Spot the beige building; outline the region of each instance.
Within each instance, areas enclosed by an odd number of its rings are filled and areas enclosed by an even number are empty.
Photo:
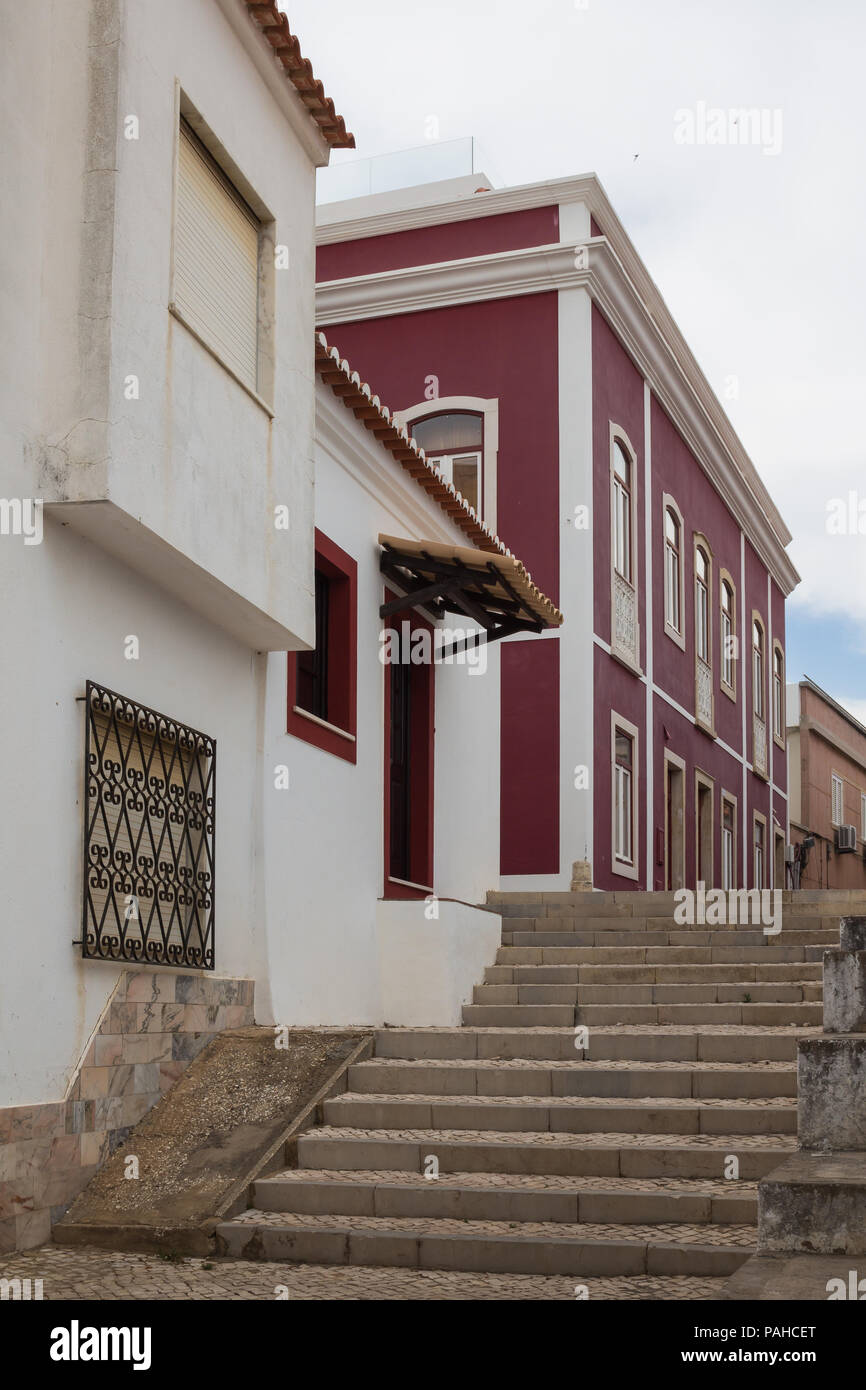
[[[866,885],[866,727],[806,676],[800,683],[787,685],[787,724],[790,825],[786,886],[809,888],[858,888]]]

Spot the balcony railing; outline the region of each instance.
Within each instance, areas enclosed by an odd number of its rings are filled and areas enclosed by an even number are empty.
[[[214,969],[214,898],[215,739],[88,680],[86,690],[84,869],[82,952],[84,957],[206,969]]]

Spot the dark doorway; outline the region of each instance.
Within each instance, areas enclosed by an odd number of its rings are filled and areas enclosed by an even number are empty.
[[[433,628],[416,613],[406,609],[387,619],[387,630],[398,638],[388,645],[390,656],[385,665],[385,897],[422,896],[433,889],[433,831],[434,667],[431,661]],[[386,599],[393,597],[386,589]]]

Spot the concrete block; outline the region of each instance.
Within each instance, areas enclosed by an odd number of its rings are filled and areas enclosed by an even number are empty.
[[[758,1189],[760,1252],[797,1252],[809,1254],[829,1254],[866,1255],[866,1152],[823,1155],[803,1152],[794,1155],[784,1164],[762,1180]]]
[[[803,1040],[799,1044],[798,1067],[799,1116],[798,1134],[801,1147],[819,1152],[842,1151],[866,1151],[866,1032],[858,1034],[817,1037]]]
[[[866,1032],[866,949],[850,950],[825,950],[824,959],[824,1028],[826,1033],[851,1034]],[[862,920],[866,926],[866,919],[853,919],[859,924]]]

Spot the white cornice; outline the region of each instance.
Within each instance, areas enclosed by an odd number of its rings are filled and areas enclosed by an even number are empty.
[[[369,204],[369,199],[361,198],[319,205],[317,209],[317,243],[321,245],[409,230],[434,224],[477,219],[539,207],[556,206],[569,202],[586,201],[594,213],[598,210],[603,215],[613,211],[596,176],[589,175],[463,195],[445,202],[428,202],[377,212],[362,211],[363,204]]]
[[[595,237],[580,246],[558,243],[320,283],[317,287],[317,322],[329,325],[439,308],[450,305],[584,287],[612,326],[782,590],[787,595],[800,579],[784,548],[792,538],[758,474],[648,276],[648,296],[640,294],[608,237]],[[658,296],[659,308],[647,301]]]

